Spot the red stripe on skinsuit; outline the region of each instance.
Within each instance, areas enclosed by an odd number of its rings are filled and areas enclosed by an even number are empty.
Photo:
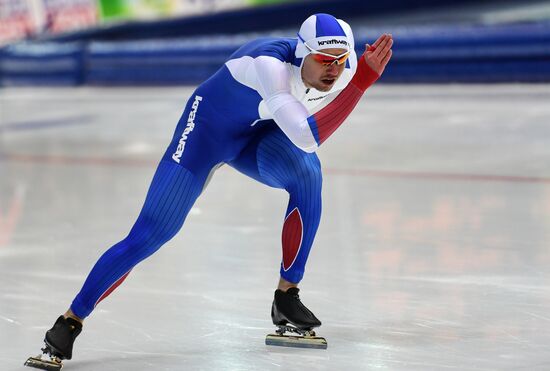
[[[111,294],[127,277],[129,275],[130,271],[129,271],[125,274],[109,287],[109,288],[98,300],[95,304],[94,307],[98,305],[101,301]]]
[[[303,232],[302,218],[297,207],[286,218],[283,228],[282,237],[283,259],[283,268],[286,272],[291,267],[296,259],[302,244]]]
[[[318,137],[318,144],[322,144],[345,120],[352,111],[361,98],[365,90],[373,84],[380,77],[372,68],[368,66],[363,55],[358,62],[357,69],[351,81],[338,95],[334,100],[325,107],[313,115],[315,121],[317,126]]]

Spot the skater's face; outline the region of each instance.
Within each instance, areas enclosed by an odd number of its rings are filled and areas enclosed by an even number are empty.
[[[341,75],[345,68],[347,56],[345,54],[348,50],[339,48],[330,48],[328,49],[319,50],[323,53],[336,57],[341,56],[339,60],[334,59],[334,63],[328,64],[333,59],[328,56],[309,54],[305,57],[303,64],[301,73],[304,84],[309,88],[314,88],[320,91],[329,91]]]

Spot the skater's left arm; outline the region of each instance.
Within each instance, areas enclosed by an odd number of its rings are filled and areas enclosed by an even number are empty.
[[[372,46],[368,46],[358,63],[357,69],[350,83],[340,92],[336,98],[325,107],[316,113],[310,116],[306,108],[291,94],[289,84],[290,74],[283,63],[268,57],[258,57],[255,64],[256,72],[259,79],[259,92],[273,116],[275,122],[293,143],[301,149],[307,152],[313,152],[341,125],[357,104],[365,90],[375,82],[382,74],[392,54],[391,47],[393,43],[391,35],[384,34]]]
[[[322,144],[340,126],[353,110],[367,88],[374,84],[384,71],[387,64],[392,56],[392,52],[391,48],[393,44],[392,36],[388,34],[384,34],[370,47],[367,43],[365,51],[359,60],[356,72],[349,84],[339,93],[337,97],[326,106],[306,119],[314,135],[318,145]]]

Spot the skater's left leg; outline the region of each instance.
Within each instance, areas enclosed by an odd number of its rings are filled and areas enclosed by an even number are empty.
[[[272,187],[285,189],[289,194],[289,200],[282,232],[282,247],[283,255],[280,270],[279,286],[275,293],[271,313],[273,324],[284,327],[289,322],[301,331],[308,331],[322,324],[311,311],[301,302],[297,286],[303,277],[307,260],[320,222],[322,177],[319,158],[313,153],[307,153],[296,147],[278,128],[272,128],[258,135],[237,158],[229,164],[238,170],[263,183]]]
[[[303,277],[307,260],[319,225],[321,214],[321,200],[322,178],[320,162],[315,153],[307,153],[296,147],[278,128],[270,128],[259,134],[230,165],[243,173],[269,186],[286,190],[289,194],[289,201],[285,216],[282,234],[282,250],[283,254],[280,271],[279,289],[285,291],[291,287],[296,287]]]

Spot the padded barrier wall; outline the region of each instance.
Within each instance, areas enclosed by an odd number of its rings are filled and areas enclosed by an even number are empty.
[[[395,45],[395,57],[389,65],[383,79],[390,82],[550,82],[550,21],[537,23],[482,26],[429,27],[398,30],[394,31]],[[362,34],[372,34],[366,31]],[[373,33],[372,38],[377,36]]]
[[[46,85],[50,86],[61,85],[77,85],[85,83],[85,55],[86,45],[77,43],[68,44],[50,43],[39,43],[27,44],[23,43],[0,49],[0,86],[11,85]]]
[[[252,36],[200,37],[191,40],[173,39],[114,42],[78,42],[20,43],[0,49],[0,85],[152,85],[197,84],[206,79],[220,67],[230,54]],[[550,82],[550,22],[490,26],[438,26],[390,29],[354,29],[358,54],[362,53],[366,41],[372,43],[381,32],[392,32],[395,40],[394,56],[381,81],[389,82]]]

